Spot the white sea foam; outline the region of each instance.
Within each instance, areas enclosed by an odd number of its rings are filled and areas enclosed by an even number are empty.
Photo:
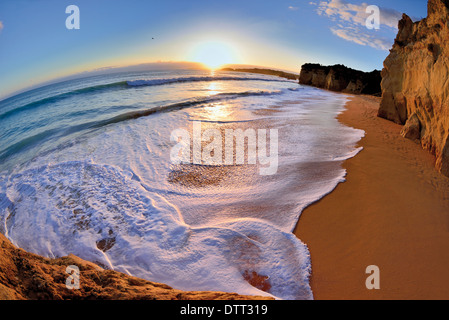
[[[212,101],[199,106],[141,117],[104,126],[85,137],[80,137],[69,145],[35,157],[29,163],[3,175],[0,184],[0,230],[19,247],[49,257],[63,256],[71,253],[109,268],[185,290],[214,290],[272,296],[281,299],[312,299],[313,295],[308,282],[311,269],[308,247],[291,233],[303,209],[332,191],[345,178],[346,172],[340,165],[343,160],[356,155],[361,149],[355,147],[364,132],[343,126],[335,118],[343,109],[345,97],[312,88],[292,87],[287,89],[282,82],[273,82],[266,90],[283,93],[274,95],[250,96],[243,95],[237,99]],[[265,128],[274,127],[279,129],[279,170],[275,176],[261,177],[256,168],[249,166],[215,166],[172,165],[170,161],[170,133],[177,128],[189,129],[194,120],[202,120],[206,128]],[[248,278],[255,271],[271,288],[266,292],[259,289]],[[224,92],[235,92],[231,86]],[[194,87],[196,91],[210,87]],[[147,98],[143,90],[140,100]]]
[[[262,220],[242,218],[204,227],[192,227],[185,224],[179,210],[160,195],[146,190],[133,178],[134,174],[113,166],[74,161],[27,170],[12,176],[2,184],[1,203],[0,211],[5,230],[1,230],[20,247],[50,257],[64,256],[70,252],[107,267],[136,276],[166,283],[181,289],[236,291],[245,294],[267,295],[250,285],[241,276],[247,271],[269,276],[272,286],[271,295],[287,298],[312,298],[307,282],[310,265],[306,247],[290,233],[284,232]],[[104,252],[96,245],[102,242],[113,245]]]

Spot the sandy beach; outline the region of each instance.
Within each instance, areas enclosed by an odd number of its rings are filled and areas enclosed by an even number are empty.
[[[414,142],[400,136],[401,126],[377,117],[379,98],[367,96],[352,96],[346,106],[347,110],[339,116],[339,120],[346,125],[364,130],[366,134],[359,144],[365,148],[355,157],[343,163],[347,173],[346,182],[339,184],[333,192],[304,210],[294,232],[309,247],[312,263],[311,285],[315,299],[449,299],[449,179],[435,171],[434,157]],[[368,265],[377,265],[380,270],[380,290],[368,290],[364,284],[368,275],[365,271]]]

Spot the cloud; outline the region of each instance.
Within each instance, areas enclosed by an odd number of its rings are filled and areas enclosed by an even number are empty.
[[[300,8],[299,7],[289,6],[288,9],[292,11],[296,11]]]
[[[360,32],[360,29],[348,27],[344,28],[338,28],[332,27],[331,32],[335,35],[347,41],[349,41],[365,46],[369,46],[376,49],[383,50],[388,50],[392,47],[393,41],[383,37],[377,37],[377,35],[373,35],[368,33]]]
[[[0,21],[0,32],[2,30],[4,26],[2,21]]]
[[[384,8],[379,8],[380,14],[380,30],[371,30],[366,27],[367,18],[371,16],[371,12],[366,13],[367,7],[370,5],[366,3],[358,4],[353,4],[343,0],[328,0],[330,1],[310,2],[308,3],[317,7],[316,12],[322,16],[326,16],[337,24],[329,29],[333,34],[347,41],[350,41],[365,46],[369,46],[381,50],[386,50],[390,49],[395,35],[397,32],[398,21],[402,18],[402,14],[394,9]]]
[[[370,5],[366,3],[358,4],[352,4],[343,0],[332,0],[328,1],[322,1],[318,3],[317,14],[323,15],[343,21],[361,26],[365,26],[366,20],[370,15],[370,13],[366,13],[366,8]],[[402,16],[402,13],[393,9],[385,8],[380,8],[380,24],[390,28],[397,29],[398,23]]]

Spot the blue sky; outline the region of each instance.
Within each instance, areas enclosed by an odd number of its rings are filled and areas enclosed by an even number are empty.
[[[395,1],[379,0],[367,1],[347,0],[306,0],[167,0],[161,1],[145,0],[0,0],[0,99],[15,91],[47,81],[72,74],[103,68],[132,65],[160,61],[194,61],[206,53],[204,43],[218,43],[232,63],[255,65],[299,72],[301,64],[308,62],[331,64],[341,63],[354,68],[368,71],[380,69],[396,34],[397,19],[403,11],[414,18],[426,17],[427,0],[399,0]],[[364,11],[367,5],[377,5],[381,10],[381,30],[369,30],[363,25],[367,15]],[[66,6],[74,4],[80,8],[80,30],[68,30],[64,24],[68,16],[65,12]]]

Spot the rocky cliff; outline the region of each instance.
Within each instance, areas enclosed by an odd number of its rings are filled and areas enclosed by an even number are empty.
[[[84,299],[113,300],[238,300],[271,299],[267,297],[244,296],[233,293],[216,292],[182,291],[174,289],[164,284],[156,283],[133,277],[111,270],[105,270],[94,264],[81,259],[73,255],[56,259],[51,259],[32,254],[14,246],[0,233],[0,300],[22,300],[26,299],[61,300],[79,300]],[[69,290],[66,286],[66,280],[69,276],[65,269],[70,265],[76,265],[80,270],[80,276],[79,289],[73,289]]]
[[[349,68],[343,65],[325,66],[318,64],[304,64],[301,69],[299,80],[299,84],[309,85],[334,91],[355,94],[369,94],[371,95],[380,94],[381,90],[380,86],[381,78],[380,71],[375,70],[371,72],[365,72]]]
[[[428,16],[422,20],[414,23],[405,13],[399,23],[399,30],[392,49],[384,62],[384,67],[382,71],[382,97],[378,115],[379,116],[404,125],[401,135],[420,142],[423,147],[433,153],[436,157],[436,168],[445,175],[449,177],[449,43],[449,0],[428,0]]]

